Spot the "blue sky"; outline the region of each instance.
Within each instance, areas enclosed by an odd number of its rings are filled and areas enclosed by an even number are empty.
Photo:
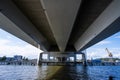
[[[38,58],[39,53],[42,52],[42,51],[37,48],[36,48],[33,46],[18,38],[5,31],[1,29],[0,30],[0,57],[3,56],[7,56],[11,57],[15,55],[22,55],[31,59],[36,58]]]
[[[87,49],[87,56],[89,56],[89,58],[97,58],[104,57],[108,57],[108,54],[105,50],[105,48],[109,48],[108,49],[113,55],[113,57],[120,58],[120,32],[119,32],[115,34],[108,38],[107,38],[100,42],[94,45]]]
[[[5,31],[1,29],[0,30],[0,56],[13,56],[17,54],[18,55],[22,55],[29,58],[38,58],[39,53],[42,52],[42,51],[29,44],[22,40],[16,37]],[[105,52],[105,48],[108,48],[109,50],[113,55],[113,57],[119,57],[120,59],[120,32],[117,33],[110,37],[102,41],[91,47],[87,49],[87,58],[89,59],[93,58],[108,57],[108,55],[106,51]]]

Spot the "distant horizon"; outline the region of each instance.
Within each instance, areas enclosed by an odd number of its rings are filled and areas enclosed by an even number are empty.
[[[30,59],[38,59],[36,58],[29,58],[25,56],[21,55],[17,55],[17,56],[21,56],[24,58],[24,57]],[[0,56],[0,57],[4,57],[5,56],[5,57],[12,57],[16,56],[16,55],[10,56],[8,56],[4,55],[4,56],[2,56]]]

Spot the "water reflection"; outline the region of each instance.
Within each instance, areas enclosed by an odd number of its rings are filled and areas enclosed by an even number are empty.
[[[110,75],[114,76],[114,80],[120,80],[120,74],[116,74],[120,72],[120,66],[90,66],[86,67],[82,66],[42,66],[38,68],[40,69],[38,70],[39,72],[38,80],[109,80],[109,76],[112,76]]]
[[[76,70],[75,68],[76,72],[76,80],[90,80],[90,78],[88,74],[88,67],[82,66],[76,66]]]
[[[48,66],[38,66],[38,76],[37,80],[45,79],[47,75]]]
[[[65,66],[58,71],[60,72],[58,72],[49,79],[50,80],[90,80],[90,79],[87,73],[87,67],[81,66]]]
[[[52,78],[57,72],[61,71],[62,67],[63,66],[39,66],[38,69],[38,78],[35,80],[51,80],[51,76]]]
[[[109,80],[109,76],[113,76],[114,77],[113,80],[120,80],[120,73],[119,75],[120,70],[120,66],[90,66],[86,67],[80,66],[17,66],[9,65],[11,66],[5,65],[0,65],[0,80]]]

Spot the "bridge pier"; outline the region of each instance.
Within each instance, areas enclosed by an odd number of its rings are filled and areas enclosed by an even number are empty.
[[[39,58],[38,65],[42,65],[42,59],[43,53],[40,53]]]
[[[38,65],[42,65],[42,63],[49,63],[47,64],[51,63],[49,64],[53,63],[51,64],[56,64],[56,65],[60,63],[61,64],[72,64],[70,63],[75,64],[76,64],[77,60],[76,62],[76,53],[72,53],[64,54],[63,52],[63,54],[55,52],[43,52],[41,53],[40,53]],[[82,60],[83,66],[87,66],[86,55],[84,52],[80,52],[78,53],[82,55]],[[48,56],[47,55],[47,60],[45,59],[44,61],[43,56],[43,54],[47,54]],[[74,58],[72,62],[71,63],[70,57],[73,57]],[[53,58],[51,61],[50,57],[54,57]]]
[[[48,54],[47,58],[48,56],[47,61],[50,61],[50,54],[48,52]]]
[[[82,53],[82,58],[83,66],[87,66],[86,57],[85,53]]]
[[[67,62],[70,62],[70,57],[67,57]]]
[[[76,54],[74,52],[74,62],[76,65]]]
[[[61,64],[65,65],[73,63],[76,63],[76,54],[74,53],[69,53],[65,54],[67,53],[53,52],[42,52],[41,54],[40,52],[38,65],[42,65],[42,63],[55,64],[57,65],[58,63],[58,65]],[[45,59],[43,59],[43,54],[47,54],[47,60]],[[72,62],[70,61],[70,57],[73,57],[74,58]],[[50,57],[54,57],[53,58],[51,61]]]

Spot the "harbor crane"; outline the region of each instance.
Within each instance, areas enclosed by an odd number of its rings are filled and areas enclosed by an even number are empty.
[[[112,58],[113,56],[111,52],[106,48],[105,50],[107,51],[109,57]]]

